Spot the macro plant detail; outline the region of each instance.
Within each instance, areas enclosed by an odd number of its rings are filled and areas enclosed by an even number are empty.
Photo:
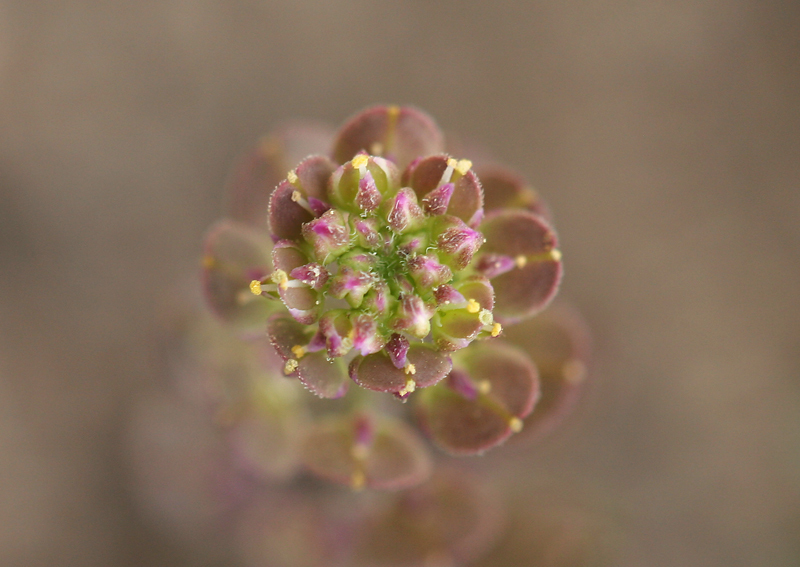
[[[195,533],[189,547],[227,537],[242,565],[257,567],[369,565],[375,567],[613,564],[617,545],[614,527],[563,496],[576,491],[547,488],[549,481],[531,490],[529,470],[520,486],[503,472],[512,462],[494,461],[471,472],[430,448],[455,456],[477,455],[508,441],[507,455],[528,450],[532,442],[550,433],[574,409],[587,381],[591,337],[580,313],[560,298],[552,301],[561,280],[561,257],[549,207],[519,174],[444,136],[430,117],[411,107],[377,106],[356,114],[337,131],[316,123],[290,123],[267,136],[241,160],[227,183],[225,216],[209,229],[202,249],[202,298],[187,306],[184,286],[162,350],[173,393],[143,405],[133,420],[130,447],[135,466],[136,490],[146,508],[181,537]]]
[[[414,418],[429,438],[445,452],[461,455],[481,453],[527,427],[539,398],[557,401],[544,413],[558,413],[558,393],[570,382],[558,367],[545,384],[525,338],[509,340],[508,329],[522,327],[549,304],[559,287],[562,270],[561,255],[548,208],[518,175],[501,166],[449,154],[443,135],[429,115],[411,107],[377,106],[356,114],[335,133],[312,125],[291,126],[267,138],[242,164],[230,182],[226,216],[207,233],[203,262],[203,288],[212,311],[249,342],[270,344],[280,361],[272,360],[263,368],[281,380],[294,378],[320,398],[339,399],[335,410],[310,410],[297,454],[305,469],[319,476],[356,487],[400,488],[418,483],[432,471],[425,444],[407,421]],[[574,369],[569,378],[576,385],[581,382],[583,362],[570,350]]]

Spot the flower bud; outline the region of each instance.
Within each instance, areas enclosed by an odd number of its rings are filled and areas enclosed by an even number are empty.
[[[365,295],[373,285],[374,279],[368,272],[360,271],[347,266],[342,266],[338,274],[332,278],[329,292],[332,297],[339,299],[346,299],[352,308],[358,308],[361,304]]]
[[[454,190],[454,183],[447,183],[440,186],[424,197],[422,202],[424,210],[431,215],[441,215],[446,212]]]
[[[394,197],[386,202],[385,206],[386,218],[389,225],[394,232],[403,232],[407,230],[413,230],[419,226],[423,218],[423,213],[418,204],[416,194],[409,188],[401,188]]]
[[[407,355],[410,345],[409,340],[399,334],[394,333],[386,345],[386,350],[393,365],[400,370],[407,366]]]
[[[351,318],[354,332],[353,341],[353,348],[357,350],[364,356],[380,351],[386,343],[386,339],[380,334],[376,319],[366,314],[360,314]]]
[[[364,175],[360,180],[358,186],[358,190],[355,201],[361,211],[371,212],[379,207],[381,200],[381,195],[377,188],[374,178],[370,172],[366,171]]]
[[[406,295],[401,298],[393,323],[393,327],[398,330],[403,330],[420,339],[424,338],[430,333],[430,320],[432,313],[421,298],[415,295]]]
[[[437,286],[451,280],[453,275],[449,267],[440,263],[436,257],[432,255],[423,255],[413,257],[409,259],[407,265],[410,275],[420,289],[428,288],[433,286]]]
[[[436,242],[440,260],[456,270],[462,270],[469,264],[473,256],[485,241],[481,233],[468,227],[464,222],[456,217],[448,216],[442,216],[440,221],[436,223]]]
[[[339,210],[331,209],[318,218],[304,224],[302,228],[302,235],[307,242],[312,245],[316,257],[319,262],[324,264],[328,263],[331,259],[341,255],[350,248],[349,231],[344,215]]]
[[[329,278],[329,273],[325,267],[317,263],[309,263],[291,270],[290,277],[298,280],[315,290],[321,290],[325,285]]]

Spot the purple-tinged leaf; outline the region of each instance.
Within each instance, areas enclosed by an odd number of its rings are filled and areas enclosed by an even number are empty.
[[[442,133],[428,115],[412,107],[377,106],[362,111],[347,121],[338,134],[334,143],[333,157],[340,164],[346,162],[362,151],[372,155],[385,157],[394,162],[402,170],[413,160],[419,156],[435,154],[442,151],[444,145]]]
[[[293,173],[297,180],[289,179],[297,189],[301,190],[304,196],[308,198],[313,198],[322,201],[326,201],[327,197],[327,189],[330,177],[337,168],[337,167],[328,157],[320,155],[314,155],[306,158],[298,164]]]
[[[399,369],[388,354],[383,351],[372,354],[365,357],[358,356],[351,362],[349,370],[351,378],[361,386],[374,391],[389,392],[397,395],[402,398],[406,397],[417,388],[425,388],[437,383],[450,372],[452,365],[449,358],[427,345],[421,344],[412,344],[406,352],[406,364]]]
[[[272,194],[269,207],[269,228],[274,239],[298,240],[302,233],[303,224],[322,215],[329,207],[325,201],[327,193],[327,183],[336,166],[325,156],[310,156],[301,162],[296,169],[289,172],[287,179],[281,182]]]
[[[535,366],[523,352],[499,340],[489,343],[477,343],[459,352],[454,361],[454,369],[450,376],[439,384],[420,393],[418,397],[418,409],[423,426],[436,444],[449,453],[467,455],[481,453],[503,442],[514,432],[522,428],[524,418],[529,415],[539,395],[538,379]]]
[[[332,130],[325,125],[308,123],[293,123],[285,125],[263,139],[251,150],[242,157],[232,172],[226,186],[227,199],[226,208],[226,216],[255,228],[266,230],[268,226],[268,211],[270,196],[276,186],[285,178],[288,171],[308,155],[327,152],[333,135]]]
[[[314,215],[306,209],[296,200],[299,190],[287,180],[283,180],[272,194],[269,207],[269,230],[274,240],[283,239],[297,241],[302,235],[303,224],[315,219]]]
[[[470,160],[457,160],[447,155],[437,155],[427,157],[412,163],[403,175],[403,183],[412,187],[431,215],[446,214],[458,217],[470,226],[475,226],[482,216],[483,204],[483,190],[480,182],[471,168]],[[451,184],[452,188],[444,189]]]
[[[314,425],[305,437],[301,450],[303,462],[310,471],[319,476],[335,482],[348,485],[356,489],[366,488],[383,489],[401,489],[416,485],[426,479],[430,473],[431,465],[429,456],[423,442],[411,428],[401,421],[362,414],[330,417]]]
[[[560,301],[557,301],[544,312],[532,318],[506,328],[503,335],[504,339],[528,352],[538,368],[540,378],[541,396],[534,411],[525,420],[523,432],[519,437],[527,439],[540,438],[548,434],[571,413],[585,388],[591,353],[591,336],[585,321],[576,309]]]
[[[549,209],[540,196],[518,173],[499,165],[484,165],[475,167],[483,187],[484,197],[484,208],[488,212],[506,208],[527,210],[540,216],[551,223],[552,218]]]
[[[488,216],[480,228],[487,239],[477,259],[478,267],[484,262],[482,255],[501,255],[514,260],[514,268],[491,279],[496,294],[494,315],[501,323],[511,323],[532,315],[545,307],[557,292],[562,273],[561,253],[557,248],[557,235],[542,218],[527,211],[502,210]]]
[[[356,545],[357,564],[375,567],[408,567],[450,565],[468,565],[485,553],[497,538],[502,524],[502,516],[497,498],[488,492],[473,479],[462,472],[444,469],[436,471],[429,481],[421,485],[394,495],[388,505],[377,510],[366,521]]]
[[[310,339],[306,332],[306,326],[285,315],[275,315],[268,321],[268,333],[270,341],[284,362],[284,374],[288,376],[297,376],[304,386],[318,396],[324,398],[339,398],[345,394],[347,387],[347,374],[344,362],[340,359],[328,360],[325,351],[307,352]]]
[[[233,323],[245,329],[251,330],[258,326],[262,326],[267,317],[276,308],[275,301],[253,295],[250,291],[250,282],[263,278],[270,272],[270,244],[266,236],[243,225],[225,219],[212,227],[206,236],[202,272],[202,282],[206,298],[213,312],[225,321]]]

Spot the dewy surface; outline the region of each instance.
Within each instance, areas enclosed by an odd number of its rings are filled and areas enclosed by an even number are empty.
[[[322,398],[343,397],[351,380],[365,389],[390,393],[404,401],[423,387],[431,392],[417,397],[418,415],[429,434],[446,450],[458,453],[480,452],[520,430],[539,396],[538,371],[525,353],[502,339],[503,325],[512,325],[542,310],[554,296],[561,278],[561,256],[545,205],[503,168],[487,169],[488,185],[494,189],[489,210],[484,210],[484,189],[471,160],[446,154],[443,135],[430,117],[410,107],[377,106],[356,114],[335,134],[331,154],[313,154],[302,159],[264,196],[234,192],[233,219],[221,222],[209,235],[204,264],[207,295],[216,313],[255,329],[266,327],[272,345],[283,360],[282,371]],[[498,381],[483,370],[492,365],[506,369],[508,381]],[[258,220],[244,202],[266,212],[266,222]],[[500,340],[491,348],[477,348],[478,343]]]

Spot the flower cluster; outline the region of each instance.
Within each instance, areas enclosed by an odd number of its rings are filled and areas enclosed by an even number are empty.
[[[192,306],[175,319],[164,352],[172,392],[142,404],[132,420],[130,440],[136,494],[153,514],[205,562],[211,557],[237,557],[245,566],[339,566],[406,567],[422,565],[618,565],[615,527],[588,512],[573,487],[535,486],[529,474],[508,475],[508,461],[482,470],[486,480],[454,466],[436,466],[415,422],[435,445],[453,455],[479,454],[513,436],[516,444],[543,436],[575,406],[588,374],[589,335],[579,314],[561,300],[540,314],[555,294],[561,275],[561,257],[548,208],[518,174],[447,142],[430,117],[412,108],[378,106],[359,113],[335,133],[320,125],[292,124],[265,138],[239,165],[229,183],[226,217],[208,231],[203,258],[203,286],[210,311]],[[306,474],[355,488],[388,490],[358,497]]]
[[[414,399],[414,415],[435,443],[452,454],[479,454],[524,428],[538,399],[581,382],[580,356],[568,352],[565,359],[578,363],[570,372],[559,367],[550,386],[520,341],[507,340],[508,330],[542,310],[556,294],[562,272],[561,257],[547,208],[519,176],[502,167],[448,154],[442,133],[428,115],[410,107],[378,106],[358,113],[334,134],[311,126],[293,127],[266,139],[232,179],[227,218],[211,229],[206,241],[203,268],[205,293],[215,313],[245,331],[265,332],[281,361],[279,370],[322,398],[341,398],[350,390],[386,392],[401,400]],[[337,414],[320,416],[305,445],[327,449],[307,451],[306,466],[316,473],[357,486],[395,486],[412,483],[427,467],[417,456],[423,447],[396,409],[366,401],[356,392]],[[405,465],[383,479],[375,472],[381,464],[379,454]]]

